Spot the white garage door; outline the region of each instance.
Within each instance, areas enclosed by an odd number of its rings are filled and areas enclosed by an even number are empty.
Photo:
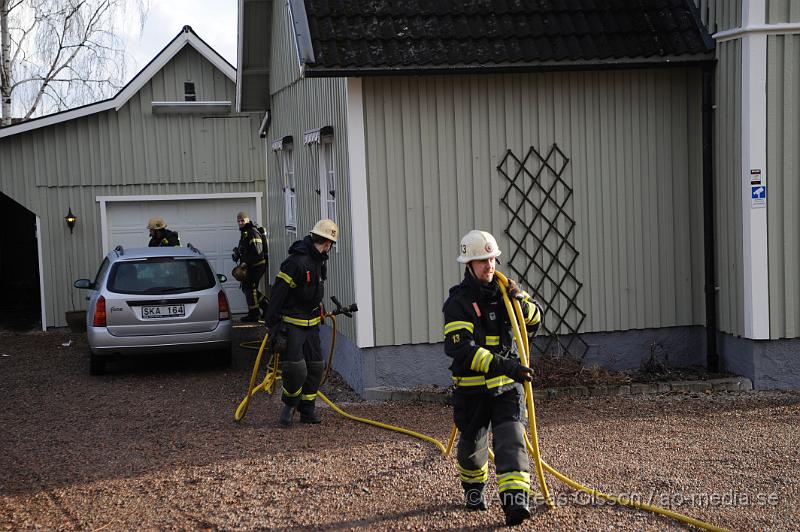
[[[216,272],[225,274],[229,279],[224,285],[233,313],[247,313],[247,305],[238,283],[232,277],[230,273],[235,264],[231,258],[232,249],[238,244],[239,232],[235,215],[240,211],[248,211],[256,222],[260,222],[259,207],[259,198],[252,196],[195,199],[139,199],[133,200],[126,198],[98,198],[105,207],[106,215],[104,242],[109,250],[120,244],[125,248],[146,247],[149,241],[149,234],[146,227],[149,218],[157,216],[164,218],[168,228],[178,232],[183,247],[190,243],[206,255]]]

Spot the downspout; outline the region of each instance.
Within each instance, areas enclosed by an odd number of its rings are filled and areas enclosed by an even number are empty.
[[[713,122],[714,100],[714,62],[707,62],[702,65],[702,121],[703,155],[703,207],[705,267],[706,345],[707,369],[712,372],[719,372],[719,358],[717,350],[717,290],[715,274],[715,232],[714,223],[715,217],[714,204],[713,163]]]

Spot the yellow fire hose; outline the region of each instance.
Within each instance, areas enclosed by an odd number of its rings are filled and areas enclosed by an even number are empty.
[[[525,366],[530,367],[528,354],[529,348],[527,331],[520,304],[518,300],[513,300],[513,307],[507,292],[508,279],[498,271],[494,273],[498,278],[500,288],[505,306],[510,319],[515,339],[520,355],[521,363]],[[554,503],[549,493],[544,475],[539,448],[531,383],[527,381],[523,383],[529,424],[529,429],[533,443],[529,448],[533,456],[535,469],[540,486],[542,495],[548,507],[554,507]]]
[[[268,366],[266,377],[258,386],[254,386],[257,379],[258,371],[265,346],[269,335],[266,334],[259,349],[249,384],[247,394],[236,410],[234,417],[235,421],[240,421],[245,415],[250,401],[255,393],[261,390],[271,394],[275,383],[278,378],[279,357],[278,353],[273,353]],[[317,395],[336,412],[346,418],[355,421],[398,432],[426,441],[436,446],[445,456],[448,450],[445,445],[433,438],[411,430],[355,416],[344,411],[337,406],[320,391]],[[332,326],[332,338],[327,367],[320,386],[324,383],[329,374],[335,347],[336,329],[336,316],[328,312],[324,317],[331,320]],[[455,427],[451,436],[451,442],[455,440]]]
[[[623,497],[608,494],[583,485],[561,473],[544,461],[540,455],[531,382],[525,382],[523,386],[525,395],[530,435],[525,434],[526,446],[534,461],[534,466],[544,500],[550,509],[555,506],[548,489],[544,475],[546,471],[572,488],[615,503],[665,516],[702,529],[717,532],[724,532],[728,530],[662,507],[639,502]],[[266,375],[263,381],[255,387],[263,352],[268,340],[268,334],[266,334],[261,342],[249,383],[247,394],[235,411],[234,419],[238,422],[243,419],[253,395],[262,390],[271,394],[279,375],[279,354],[273,353],[267,366]],[[510,299],[507,292],[508,279],[500,272],[496,272],[504,303],[509,317],[522,364],[530,368],[530,349],[525,322],[519,301]],[[444,456],[449,456],[453,448],[458,432],[457,428],[454,424],[446,445],[429,436],[407,429],[352,415],[342,410],[321,392],[318,392],[319,397],[337,413],[347,419],[412,436],[435,445]],[[332,336],[327,367],[320,385],[326,380],[331,370],[336,338],[336,319],[334,313],[326,313],[323,317],[331,320]],[[254,342],[241,343],[241,347],[255,349]],[[494,455],[490,449],[490,457],[494,460]]]

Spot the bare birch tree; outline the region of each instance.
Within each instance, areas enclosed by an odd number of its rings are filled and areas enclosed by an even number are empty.
[[[8,125],[14,121],[23,121],[42,114],[47,114],[94,102],[112,96],[124,83],[126,59],[123,40],[120,35],[126,27],[142,27],[147,10],[147,0],[0,0],[0,97],[2,101],[2,115],[0,125]]]

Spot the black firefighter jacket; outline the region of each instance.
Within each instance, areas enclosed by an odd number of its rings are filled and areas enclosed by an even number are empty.
[[[261,233],[250,221],[240,229],[240,240],[237,248],[239,259],[249,267],[259,266],[266,263],[265,254],[266,246]]]
[[[445,354],[452,358],[451,369],[453,382],[458,393],[475,393],[499,395],[515,384],[513,380],[503,373],[502,368],[510,366],[507,359],[519,360],[518,354],[512,349],[513,334],[510,322],[496,278],[488,285],[481,284],[467,270],[463,281],[450,289],[449,297],[443,307],[444,316]],[[541,321],[541,309],[524,293],[525,297],[521,304],[529,335],[535,333]]]
[[[326,261],[329,255],[320,253],[313,244],[310,235],[301,240],[295,241],[289,249],[289,256],[281,265],[272,288],[270,302],[265,317],[266,327],[272,327],[280,321],[302,326],[311,326],[320,323],[320,306],[324,293],[324,281],[327,275]]]
[[[169,247],[180,246],[180,239],[177,232],[166,229],[159,229],[155,236],[151,237],[148,247]]]

